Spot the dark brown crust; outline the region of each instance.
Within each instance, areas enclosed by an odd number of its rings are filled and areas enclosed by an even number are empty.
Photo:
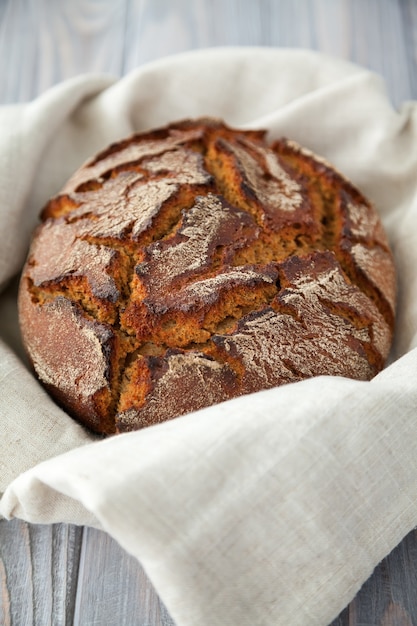
[[[112,144],[76,172],[60,193],[45,206],[21,279],[19,306],[23,338],[38,377],[55,398],[69,413],[96,432],[108,434],[141,428],[246,393],[323,374],[369,380],[383,367],[390,347],[394,323],[395,279],[392,257],[382,225],[373,205],[347,180],[324,160],[284,138],[268,146],[264,131],[240,131],[229,128],[219,120],[186,120]]]

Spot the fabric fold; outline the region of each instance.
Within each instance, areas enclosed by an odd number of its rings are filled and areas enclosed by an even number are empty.
[[[413,418],[416,396],[410,392],[405,381],[410,374],[417,375],[417,351],[412,351],[369,383],[325,377],[297,383],[299,402],[293,403],[294,385],[263,392],[249,398],[239,398],[159,426],[82,447],[47,462],[19,477],[2,501],[3,512],[40,523],[84,519],[103,528],[141,562],[177,623],[189,625],[199,623],[223,624],[226,614],[229,623],[254,624],[327,624],[354,595],[375,566],[415,525],[417,510],[417,481],[408,478],[417,472],[417,426]],[[317,385],[326,395],[326,408],[317,395]]]

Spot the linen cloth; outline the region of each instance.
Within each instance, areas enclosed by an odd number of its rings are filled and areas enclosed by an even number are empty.
[[[1,514],[38,523],[67,522],[92,525],[105,530],[141,562],[178,626],[251,625],[326,625],[347,605],[377,564],[417,523],[417,197],[417,111],[415,103],[405,103],[398,112],[391,107],[381,79],[362,68],[309,51],[229,48],[187,53],[145,65],[119,81],[106,76],[81,76],[54,87],[33,102],[0,109],[0,233],[1,330],[0,361],[0,468]],[[214,114],[230,124],[250,128],[268,128],[270,139],[284,135],[327,157],[376,203],[387,229],[398,270],[398,305],[396,334],[390,365],[370,383],[333,377],[321,377],[243,397],[134,433],[99,440],[81,428],[50,400],[26,367],[17,329],[15,278],[24,262],[30,235],[42,205],[89,155],[128,134],[181,118]]]

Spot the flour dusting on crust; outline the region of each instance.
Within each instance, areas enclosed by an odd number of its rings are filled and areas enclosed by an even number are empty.
[[[333,375],[369,380],[383,367],[391,345],[395,311],[395,274],[392,256],[379,216],[371,202],[324,159],[284,138],[268,145],[265,132],[231,129],[217,119],[186,120],[136,135],[108,147],[78,170],[59,194],[44,207],[21,280],[19,310],[23,339],[38,377],[55,399],[74,417],[97,432],[107,434],[139,429],[237,396],[314,376]]]

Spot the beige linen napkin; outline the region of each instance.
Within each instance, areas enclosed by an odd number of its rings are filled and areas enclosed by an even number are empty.
[[[248,49],[213,49],[184,54],[144,66],[117,83],[105,77],[81,77],[55,87],[33,103],[0,110],[1,137],[0,150],[0,233],[0,280],[5,286],[20,269],[40,206],[87,156],[125,134],[184,117],[215,114],[234,125],[269,128],[271,138],[285,134],[329,158],[375,201],[383,217],[395,254],[399,279],[398,324],[391,365],[369,383],[325,376],[240,398],[140,431],[97,442],[53,404],[23,365],[16,326],[13,283],[1,297],[0,417],[1,421],[0,466],[1,514],[43,523],[63,521],[96,525],[104,529],[140,560],[178,626],[326,625],[342,610],[382,559],[417,522],[417,350],[417,185],[417,108],[409,102],[398,113],[391,108],[379,78],[360,68],[308,51]]]

